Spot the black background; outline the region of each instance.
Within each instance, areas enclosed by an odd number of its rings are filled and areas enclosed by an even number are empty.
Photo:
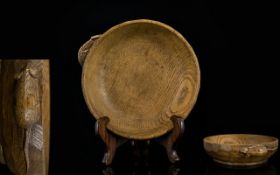
[[[50,59],[51,83],[51,129],[50,174],[101,174],[106,167],[100,163],[105,147],[99,138],[94,135],[94,119],[85,104],[81,89],[81,67],[77,60],[77,54],[79,47],[93,35],[102,33],[114,25],[128,20],[146,18],[160,21],[170,25],[183,34],[192,46],[197,55],[201,70],[201,88],[196,105],[189,116],[185,121],[186,131],[177,149],[182,161],[175,166],[181,169],[178,174],[206,174],[209,168],[210,158],[204,152],[202,142],[203,137],[214,134],[233,133],[249,133],[270,135],[280,137],[279,126],[279,70],[278,35],[279,31],[276,26],[278,22],[276,5],[271,2],[215,1],[196,0],[183,2],[174,0],[170,1],[143,1],[129,2],[89,1],[75,1],[62,3],[45,1],[37,2],[1,2],[0,9],[1,30],[0,37],[0,58],[4,59],[29,58]],[[142,153],[138,157],[134,150],[138,150],[127,143],[119,148],[112,166],[116,174],[149,174],[167,174],[170,165],[162,147],[153,142],[148,146],[141,146]],[[272,159],[274,168],[279,168],[279,152]],[[144,156],[143,150],[148,150],[148,155]]]

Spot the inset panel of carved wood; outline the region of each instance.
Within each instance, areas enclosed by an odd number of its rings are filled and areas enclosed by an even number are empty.
[[[12,173],[16,175],[48,175],[49,146],[50,113],[49,65],[49,60],[0,60],[0,162],[6,164]]]

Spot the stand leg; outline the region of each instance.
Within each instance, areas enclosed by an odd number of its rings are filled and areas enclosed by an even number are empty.
[[[119,146],[126,141],[125,139],[121,140],[122,139],[117,139],[117,137],[107,131],[107,127],[106,127],[109,121],[109,117],[102,117],[96,121],[95,128],[95,130],[96,134],[100,135],[101,138],[106,145],[107,149],[106,153],[104,155],[102,162],[106,164],[106,165],[110,165],[111,164],[115,154],[117,147]],[[172,116],[171,119],[173,123],[174,127],[172,131],[165,137],[158,141],[165,147],[169,160],[173,163],[180,160],[178,155],[177,154],[176,150],[172,149],[174,144],[182,135],[184,131],[184,120],[181,118],[176,116]]]
[[[166,174],[171,175],[178,175],[178,174],[180,170],[180,169],[173,165],[171,165],[168,169],[168,173]]]
[[[109,121],[109,118],[105,116],[96,121],[95,126],[95,133],[98,134],[106,145],[107,150],[102,160],[102,163],[109,165],[111,164],[113,159],[115,155],[116,149],[121,145],[127,141],[127,139],[121,138],[114,135],[107,131],[107,125]]]
[[[103,175],[114,175],[114,172],[112,168],[111,167],[107,167],[106,169],[102,171],[103,173]]]
[[[179,156],[177,154],[176,150],[173,149],[173,146],[176,141],[181,137],[184,131],[184,120],[181,118],[176,116],[172,116],[171,119],[173,123],[174,127],[172,131],[164,139],[160,140],[160,144],[161,144],[165,147],[168,157],[170,161],[170,162],[175,163],[175,162],[180,160]]]
[[[107,131],[106,127],[109,121],[109,118],[107,117],[102,117],[96,121],[95,128],[96,133],[100,135],[101,138],[106,145],[107,149],[107,151],[104,155],[102,162],[103,163],[107,164],[105,165],[109,165],[111,164],[115,154],[116,149],[118,145],[117,140],[114,136]]]

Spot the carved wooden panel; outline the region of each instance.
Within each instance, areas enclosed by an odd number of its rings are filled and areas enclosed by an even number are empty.
[[[49,136],[50,114],[50,106],[49,73],[49,64],[48,60],[2,60],[0,63],[0,163],[6,163],[11,172],[17,175],[47,175],[48,171],[49,149]]]

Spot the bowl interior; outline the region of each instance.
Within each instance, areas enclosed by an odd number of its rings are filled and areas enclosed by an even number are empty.
[[[237,145],[253,145],[258,144],[269,143],[277,141],[278,139],[274,137],[262,135],[243,134],[229,134],[225,135],[219,135],[211,136],[204,138],[204,142],[214,144],[220,144]]]
[[[106,116],[110,119],[107,128],[118,135],[128,138],[137,139],[146,139],[158,137],[168,132],[173,127],[170,117],[174,115],[186,118],[194,105],[198,94],[200,78],[199,68],[197,59],[191,47],[183,37],[173,29],[161,23],[148,20],[137,20],[123,23],[110,29],[99,38],[95,47],[90,50],[83,66],[83,72],[82,83],[84,96],[90,110],[95,118]]]

